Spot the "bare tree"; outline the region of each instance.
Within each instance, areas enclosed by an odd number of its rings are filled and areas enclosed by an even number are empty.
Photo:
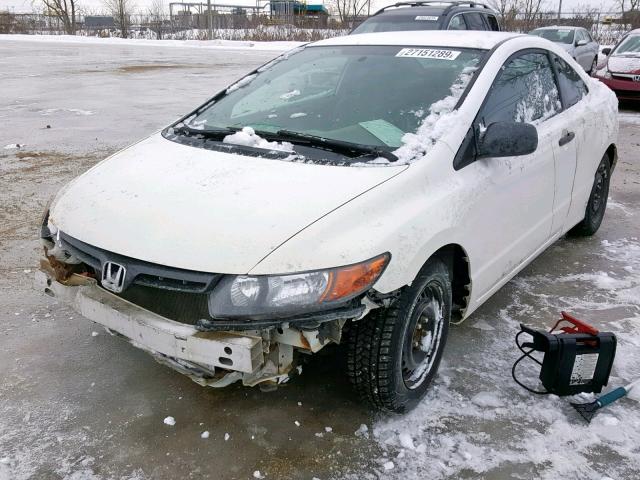
[[[104,0],[105,7],[113,17],[115,25],[120,31],[122,38],[128,38],[130,27],[130,18],[134,8],[133,0]]]
[[[370,0],[332,0],[331,4],[334,8],[343,24],[349,24],[369,11],[370,5]]]
[[[155,33],[158,40],[162,39],[164,31],[164,25],[165,5],[164,0],[153,0],[149,8],[148,7],[149,24],[149,28]]]
[[[516,18],[519,12],[520,5],[519,7],[520,0],[489,0],[489,5],[498,12],[501,23],[501,29],[505,31],[515,31],[517,24]]]
[[[616,0],[616,3],[620,9],[622,22],[631,24],[632,28],[637,27],[640,23],[640,0]]]
[[[77,0],[42,0],[45,14],[55,17],[62,22],[65,33],[71,35],[75,35],[76,31],[76,11],[78,7],[78,3]]]

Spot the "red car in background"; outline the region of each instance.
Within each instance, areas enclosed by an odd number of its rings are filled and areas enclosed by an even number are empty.
[[[613,49],[605,48],[601,52],[607,56],[605,63],[599,67],[595,73],[595,77],[612,89],[621,100],[635,100],[640,101],[640,29],[635,29],[625,35]]]

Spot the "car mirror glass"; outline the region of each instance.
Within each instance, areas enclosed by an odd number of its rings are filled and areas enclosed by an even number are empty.
[[[608,47],[607,48],[603,48],[601,52],[603,55],[608,56],[611,52],[612,49]]]
[[[519,156],[531,154],[537,149],[538,141],[538,136],[536,127],[530,123],[512,122],[496,122],[489,125],[481,135],[478,147],[478,158]]]

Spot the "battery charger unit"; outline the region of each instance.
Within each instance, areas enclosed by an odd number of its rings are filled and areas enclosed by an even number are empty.
[[[572,395],[584,392],[599,393],[607,385],[615,355],[617,340],[612,332],[600,332],[593,327],[565,312],[561,312],[562,318],[548,331],[536,330],[521,324],[521,330],[516,336],[516,343],[523,355],[516,360],[512,368],[512,375],[516,383],[532,393],[541,394],[554,394],[560,396]],[[541,366],[539,378],[546,391],[536,390],[522,383],[516,376],[516,367],[525,358],[532,360]],[[520,336],[526,333],[533,338],[531,342],[520,342]],[[544,352],[542,362],[530,354],[534,352]],[[557,329],[563,323],[567,325]]]

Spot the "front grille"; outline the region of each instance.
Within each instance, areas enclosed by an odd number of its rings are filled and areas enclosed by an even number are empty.
[[[625,81],[629,81],[630,82],[634,81],[632,77],[625,76],[621,75],[612,74],[612,77],[617,80]]]
[[[221,278],[221,274],[193,271],[156,264],[125,256],[90,245],[60,232],[60,243],[67,252],[93,268],[100,275],[103,266],[106,262],[113,262],[126,268],[125,289],[133,285],[140,285],[165,290],[189,293],[203,293],[211,291],[217,282]]]
[[[132,303],[169,319],[183,323],[193,325],[200,319],[209,319],[210,317],[208,310],[208,294],[179,292],[138,285],[132,285],[118,296]]]
[[[208,308],[208,295],[222,276],[221,274],[193,271],[164,266],[121,255],[87,244],[60,232],[60,241],[65,251],[77,258],[96,271],[96,277],[100,280],[102,267],[107,262],[113,262],[126,268],[123,292],[116,295],[132,303],[171,320],[193,325],[198,319],[210,319]]]

